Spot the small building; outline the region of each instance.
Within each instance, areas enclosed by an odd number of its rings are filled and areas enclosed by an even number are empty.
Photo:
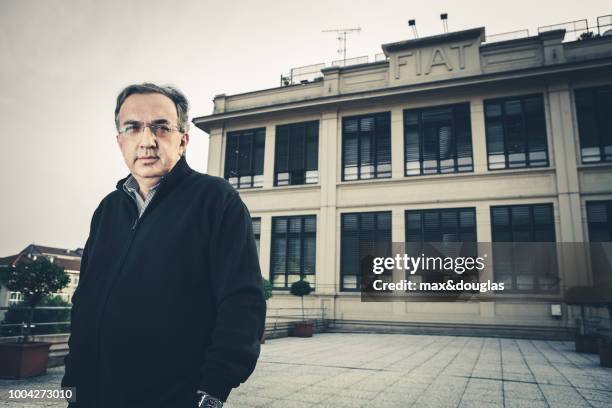
[[[269,307],[299,307],[299,301],[287,292],[292,283],[303,278],[314,284],[315,292],[304,300],[310,307],[322,307],[338,327],[392,327],[485,328],[490,333],[514,328],[526,332],[566,333],[574,322],[563,302],[565,289],[593,282],[588,270],[564,261],[562,252],[554,275],[527,272],[518,267],[488,268],[479,279],[506,283],[504,293],[484,293],[464,302],[362,302],[355,256],[361,238],[392,242],[424,241],[533,242],[584,243],[591,241],[612,241],[612,38],[605,34],[566,40],[566,30],[544,30],[537,35],[502,41],[487,41],[484,27],[381,45],[385,56],[372,63],[322,67],[312,79],[298,82],[285,78],[280,87],[232,95],[216,95],[211,115],[195,117],[193,123],[209,135],[208,174],[225,177],[239,192],[251,212],[263,276],[271,281],[275,291]]]
[[[51,247],[34,244],[30,244],[17,254],[2,258],[0,258],[0,267],[14,266],[24,259],[36,260],[40,256],[48,257],[49,261],[63,268],[70,278],[69,284],[61,292],[54,294],[61,296],[65,301],[70,302],[73,294],[78,284],[82,253],[83,249],[79,248],[74,250],[68,249]],[[0,287],[0,306],[6,307],[24,300],[21,293],[8,291],[5,287]]]

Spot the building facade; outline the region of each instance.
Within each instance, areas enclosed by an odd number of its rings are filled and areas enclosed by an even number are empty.
[[[567,328],[573,324],[562,299],[568,287],[593,284],[587,260],[566,259],[560,250],[555,275],[520,272],[520,268],[488,267],[479,279],[506,282],[505,293],[486,294],[465,302],[362,302],[358,287],[358,267],[354,254],[360,240],[399,242],[422,241],[539,242],[576,243],[612,240],[612,36],[564,42],[565,30],[550,31],[531,37],[486,44],[484,27],[382,45],[386,59],[372,63],[322,69],[320,77],[298,84],[234,95],[216,95],[213,114],[193,119],[195,125],[209,134],[208,173],[226,178],[238,189],[253,218],[262,272],[275,288],[269,307],[296,307],[300,302],[287,292],[295,280],[307,279],[316,289],[305,301],[309,306],[325,308],[326,316],[340,322],[357,322],[476,326],[480,325]]]
[[[30,244],[17,254],[4,258],[0,258],[0,267],[14,266],[24,259],[35,260],[39,257],[44,256],[51,262],[63,268],[70,278],[69,284],[59,292],[54,294],[62,297],[66,302],[70,302],[73,294],[78,284],[80,269],[81,258],[83,249],[79,248],[75,250],[51,247],[34,244]],[[0,306],[5,307],[18,303],[23,300],[22,293],[9,291],[4,286],[0,286]]]

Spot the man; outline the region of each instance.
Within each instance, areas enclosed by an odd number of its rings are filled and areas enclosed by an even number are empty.
[[[259,354],[266,309],[261,276],[249,213],[236,191],[224,179],[195,172],[186,163],[185,152],[188,141],[188,101],[177,89],[147,83],[128,86],[118,95],[115,113],[118,145],[131,174],[117,183],[117,189],[103,199],[93,215],[89,235],[83,253],[79,285],[73,297],[72,325],[62,387],[76,387],[76,402],[68,406],[77,408],[161,407],[184,408],[201,406],[220,407],[232,389],[247,379],[254,369]]]

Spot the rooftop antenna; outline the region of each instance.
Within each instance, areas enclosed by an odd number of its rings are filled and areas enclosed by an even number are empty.
[[[415,38],[418,38],[418,33],[416,27],[416,20],[414,19],[412,19],[408,21],[408,24],[411,28],[412,26],[413,33]]]
[[[447,13],[443,13],[441,15],[440,13],[440,18],[442,21],[445,34],[446,33],[448,33],[448,15]]]
[[[339,41],[339,46],[338,53],[343,56],[343,66],[347,65],[346,64],[346,53],[347,49],[346,44],[346,39],[347,35],[356,32],[360,32],[362,28],[358,27],[357,28],[335,29],[322,30],[322,32],[333,32],[338,34],[337,40]]]

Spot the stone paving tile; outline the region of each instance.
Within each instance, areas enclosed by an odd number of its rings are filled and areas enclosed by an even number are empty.
[[[284,400],[297,401],[315,404],[327,399],[334,394],[326,394],[317,392],[310,389],[306,388],[293,393],[285,397],[284,396]]]
[[[458,407],[459,408],[503,408],[504,406],[502,402],[481,401],[475,400],[462,400]]]
[[[507,408],[550,408],[546,401],[537,401],[526,399],[504,399],[504,407]]]
[[[266,407],[277,408],[308,408],[316,406],[318,406],[311,403],[289,400],[277,400],[272,402],[268,405],[266,405]]]
[[[606,402],[594,401],[590,401],[591,406],[594,408],[610,408],[612,407],[612,403]]]
[[[504,382],[503,387],[504,397],[507,399],[519,399],[540,400],[544,400],[544,396],[540,390],[537,384],[524,383],[512,382]]]
[[[579,392],[582,396],[588,400],[593,400],[605,402],[610,402],[612,405],[612,388],[607,389],[603,389],[577,388],[577,392]]]
[[[546,401],[551,402],[563,403],[568,404],[583,405],[586,401],[585,397],[579,391],[572,387],[563,386],[547,385],[541,385],[540,387],[546,398]]]
[[[276,407],[280,408],[327,407],[358,407],[419,408],[423,407],[476,408],[527,408],[612,407],[612,369],[600,368],[598,356],[576,354],[570,342],[465,337],[368,334],[318,334],[310,339],[286,338],[269,340],[262,347],[262,355],[255,371],[247,383],[232,392],[225,406],[232,408]],[[15,408],[66,407],[65,402],[9,401],[7,393],[9,389],[57,388],[63,374],[63,367],[51,368],[47,375],[33,379],[17,381],[0,380],[0,408]]]

